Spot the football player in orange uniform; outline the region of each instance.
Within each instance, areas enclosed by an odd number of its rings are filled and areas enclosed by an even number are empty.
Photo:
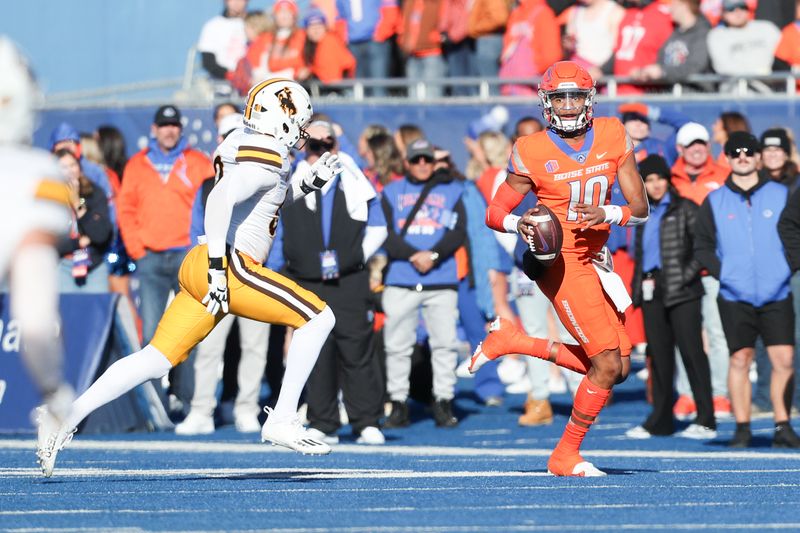
[[[629,372],[631,344],[624,330],[624,310],[631,302],[619,277],[614,273],[604,246],[609,234],[609,224],[634,225],[646,222],[649,211],[644,185],[632,156],[633,145],[618,118],[593,118],[594,81],[585,69],[570,61],[554,63],[544,74],[539,90],[548,129],[516,140],[509,163],[507,180],[500,187],[487,211],[487,225],[496,230],[532,237],[535,223],[531,217],[540,214],[536,207],[520,217],[510,214],[528,192],[534,192],[540,201],[556,214],[565,234],[560,257],[537,277],[537,284],[553,304],[559,318],[580,345],[565,345],[527,336],[512,323],[499,319],[493,323],[489,334],[473,355],[470,371],[504,354],[520,353],[548,360],[586,375],[576,392],[572,414],[561,439],[548,461],[548,472],[562,476],[601,476],[605,474],[579,455],[580,444],[605,403],[614,384],[622,382]],[[611,187],[616,178],[629,205],[610,205]]]

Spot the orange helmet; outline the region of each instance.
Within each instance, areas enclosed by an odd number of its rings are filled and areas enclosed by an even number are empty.
[[[572,61],[559,61],[550,66],[544,74],[538,92],[543,108],[543,115],[550,128],[562,133],[579,133],[591,127],[593,115],[593,98],[596,94],[595,83],[591,76],[583,67]],[[566,110],[572,117],[563,117],[554,111],[552,97],[566,98],[566,103],[558,109],[563,115]],[[569,107],[576,98],[584,99],[580,108]]]

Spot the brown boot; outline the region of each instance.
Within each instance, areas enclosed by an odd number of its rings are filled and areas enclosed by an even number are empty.
[[[546,399],[542,400],[535,400],[530,395],[525,403],[525,413],[519,417],[518,422],[520,426],[533,426],[551,424],[553,421],[553,414],[550,402]]]

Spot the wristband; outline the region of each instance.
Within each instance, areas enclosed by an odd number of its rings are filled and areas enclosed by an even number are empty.
[[[605,213],[604,223],[611,224],[617,224],[621,226],[634,226],[642,224],[648,220],[648,215],[642,218],[633,216],[629,206],[620,206],[611,204],[609,205],[599,206]]]
[[[222,270],[227,268],[227,257],[209,257],[209,269]]]
[[[518,233],[518,224],[521,217],[513,214],[510,214],[503,218],[503,227],[507,233]]]

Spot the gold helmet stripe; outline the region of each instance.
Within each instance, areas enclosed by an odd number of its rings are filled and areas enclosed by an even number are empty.
[[[251,113],[255,98],[258,93],[269,85],[273,83],[280,82],[286,82],[293,81],[286,78],[271,78],[261,82],[250,90],[246,104],[245,109],[244,117],[249,120],[251,117]]]

